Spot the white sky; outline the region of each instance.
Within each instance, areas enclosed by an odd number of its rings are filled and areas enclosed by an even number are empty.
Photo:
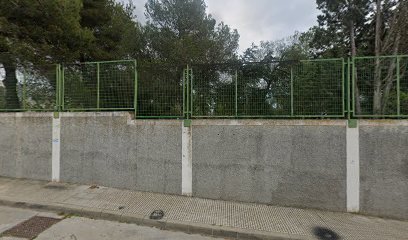
[[[257,43],[261,41],[274,40],[280,39],[291,35],[296,31],[306,31],[312,26],[316,24],[318,11],[316,8],[315,0],[205,0],[208,7],[207,12],[213,15],[217,22],[223,21],[230,26],[237,29],[240,35],[240,51],[243,51],[250,46],[252,42]],[[144,6],[147,0],[132,0],[135,4],[139,21],[144,21]],[[122,0],[121,1],[126,2],[129,0]]]

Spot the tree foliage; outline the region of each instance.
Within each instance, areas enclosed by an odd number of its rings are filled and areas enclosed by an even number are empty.
[[[172,114],[176,113],[180,114],[182,100],[181,87],[183,83],[183,70],[187,64],[204,64],[224,62],[230,62],[237,59],[237,53],[239,36],[237,30],[233,30],[223,22],[217,24],[216,20],[206,12],[207,7],[204,0],[148,0],[145,6],[146,10],[147,23],[145,27],[145,35],[150,62],[167,62],[172,64],[160,64],[155,67],[150,64],[141,64],[140,87],[140,98],[143,105],[138,107],[144,112],[151,108],[155,113],[166,112]],[[206,99],[203,104],[207,106],[212,101],[216,89],[215,85],[219,85],[218,77],[219,73],[213,68],[205,68],[206,81],[195,80],[194,85],[197,89],[194,94]],[[198,67],[193,67],[194,75],[199,76]],[[166,77],[162,78],[164,68],[167,72]],[[178,104],[168,105],[169,101]],[[203,107],[205,112],[208,107]]]
[[[328,57],[365,56],[376,56],[374,63],[368,60],[355,71],[355,80],[354,93],[356,114],[374,114],[379,115],[386,114],[390,114],[395,111],[394,107],[390,108],[390,105],[397,106],[396,97],[390,96],[397,94],[394,92],[396,81],[396,72],[404,70],[402,65],[400,70],[396,68],[396,59],[392,59],[380,58],[380,56],[390,55],[405,54],[408,52],[408,37],[405,30],[408,26],[408,2],[401,0],[342,0],[338,1],[324,0],[316,0],[317,5],[322,14],[318,16],[318,24],[314,40],[311,44],[318,56]]]
[[[106,60],[129,57],[135,53],[129,54],[130,51],[140,47],[140,25],[134,22],[133,10],[130,5],[125,6],[112,0],[44,0],[33,1],[29,0],[20,0],[12,1],[0,0],[0,62],[3,66],[6,74],[4,79],[6,107],[16,109],[21,108],[21,99],[18,95],[18,65],[24,66],[31,69],[44,64],[53,63],[77,63],[81,61]],[[55,79],[48,79],[55,88]],[[42,77],[46,78],[45,72]],[[41,67],[36,70],[41,71]]]
[[[152,58],[172,62],[177,64],[200,63],[213,63],[229,61],[236,59],[236,54],[238,47],[239,36],[237,30],[233,30],[227,25],[222,22],[218,24],[212,16],[206,13],[206,6],[204,0],[149,0],[146,4],[146,15],[148,22],[145,30],[148,41],[148,45]]]
[[[300,99],[298,113],[331,114],[339,110],[337,106],[325,101],[312,102],[317,87],[322,98],[338,97],[341,86],[336,82],[330,82],[329,77],[341,78],[341,65],[299,61],[303,59],[351,57],[369,55],[377,57],[372,62],[356,62],[355,80],[356,113],[388,114],[395,111],[396,93],[396,72],[400,73],[402,79],[406,79],[407,61],[401,61],[400,70],[393,59],[380,59],[381,55],[403,54],[408,52],[408,2],[401,0],[316,0],[316,6],[321,12],[317,18],[318,25],[303,33],[296,32],[293,36],[277,41],[263,41],[245,50],[240,57],[238,53],[239,32],[222,22],[218,22],[209,14],[204,0],[148,0],[145,6],[146,24],[138,23],[133,3],[124,4],[114,0],[0,0],[0,66],[4,72],[0,92],[1,104],[8,108],[21,108],[23,103],[38,107],[52,105],[44,99],[55,89],[56,81],[49,78],[51,70],[38,66],[50,63],[64,63],[67,69],[81,86],[94,86],[96,82],[95,71],[89,72],[80,62],[120,59],[139,59],[139,110],[147,112],[179,114],[182,110],[184,69],[187,64],[193,69],[194,80],[192,93],[195,104],[194,114],[201,115],[205,114],[216,115],[229,114],[266,115],[293,113],[293,107],[287,104]],[[30,99],[22,103],[22,70],[31,74],[25,86],[42,85],[27,92]],[[111,79],[100,90],[120,97],[122,93],[109,87],[116,82]],[[408,90],[402,83],[400,99],[404,107]],[[237,91],[241,97],[236,99],[241,107],[235,110],[234,99],[230,98]],[[119,74],[129,75],[119,65],[111,71],[124,71]],[[83,89],[82,93],[91,96],[92,89]],[[77,94],[74,87],[66,96]],[[132,103],[131,95],[122,101]],[[302,88],[300,92],[294,92],[294,88]],[[131,87],[133,83],[127,81],[126,86]]]
[[[255,116],[292,115],[342,115],[342,83],[337,79],[342,79],[342,61],[315,62],[313,61],[299,61],[309,59],[315,55],[314,49],[310,46],[315,35],[315,29],[312,29],[307,32],[303,33],[298,32],[287,38],[275,41],[262,41],[259,46],[254,44],[243,53],[242,60],[244,63],[240,69],[239,93],[240,99],[239,104],[243,110],[241,114]],[[249,62],[256,62],[251,64],[244,64]]]

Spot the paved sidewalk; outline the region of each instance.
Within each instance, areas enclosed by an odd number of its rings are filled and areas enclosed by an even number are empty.
[[[343,213],[338,213],[261,205],[192,198],[160,194],[137,192],[109,188],[80,185],[0,178],[0,204],[4,205],[46,210],[76,214],[89,217],[135,223],[141,225],[157,227],[162,229],[180,231],[220,237],[225,237],[241,239],[319,239],[314,233],[326,234],[324,230],[317,231],[317,227],[335,232],[323,239],[358,239],[377,240],[408,239],[408,222],[390,220]],[[149,220],[151,212],[159,209],[164,211],[165,215],[161,221]],[[334,237],[334,233],[338,235],[338,238]]]
[[[54,213],[24,209],[0,206],[0,240],[27,240],[31,239],[40,240],[136,240],[218,240],[222,239],[204,236],[188,234],[187,233],[161,230],[154,228],[125,223],[121,223],[114,221],[88,219],[88,218],[58,215]],[[35,226],[44,226],[43,224],[25,225],[21,227],[24,223],[36,217],[40,217],[51,218],[55,220],[60,220],[52,224],[44,227],[37,231]],[[26,234],[30,235],[29,238]],[[26,235],[26,237],[21,236]]]

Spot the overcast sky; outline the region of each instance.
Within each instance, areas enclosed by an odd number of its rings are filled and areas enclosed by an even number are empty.
[[[316,17],[318,13],[316,6],[315,0],[205,0],[208,7],[207,12],[211,14],[218,21],[223,21],[232,27],[237,29],[240,35],[240,51],[243,51],[253,43],[258,43],[263,40],[277,40],[288,36],[292,34],[296,31],[304,31],[316,24]],[[137,10],[138,19],[143,22],[145,20],[144,15],[144,5],[147,0],[133,0]],[[126,2],[129,0],[121,0]]]

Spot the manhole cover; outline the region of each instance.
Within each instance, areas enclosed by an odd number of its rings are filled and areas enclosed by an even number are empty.
[[[150,216],[150,219],[157,220],[159,220],[163,218],[164,216],[164,211],[162,210],[156,210],[152,212]]]
[[[314,235],[318,237],[318,239],[323,240],[338,240],[340,239],[339,235],[335,232],[327,228],[319,227],[315,227],[313,230]]]
[[[35,216],[21,223],[6,231],[1,235],[6,236],[7,236],[32,239],[36,237],[41,233],[53,225],[62,220],[58,219],[46,217]]]

